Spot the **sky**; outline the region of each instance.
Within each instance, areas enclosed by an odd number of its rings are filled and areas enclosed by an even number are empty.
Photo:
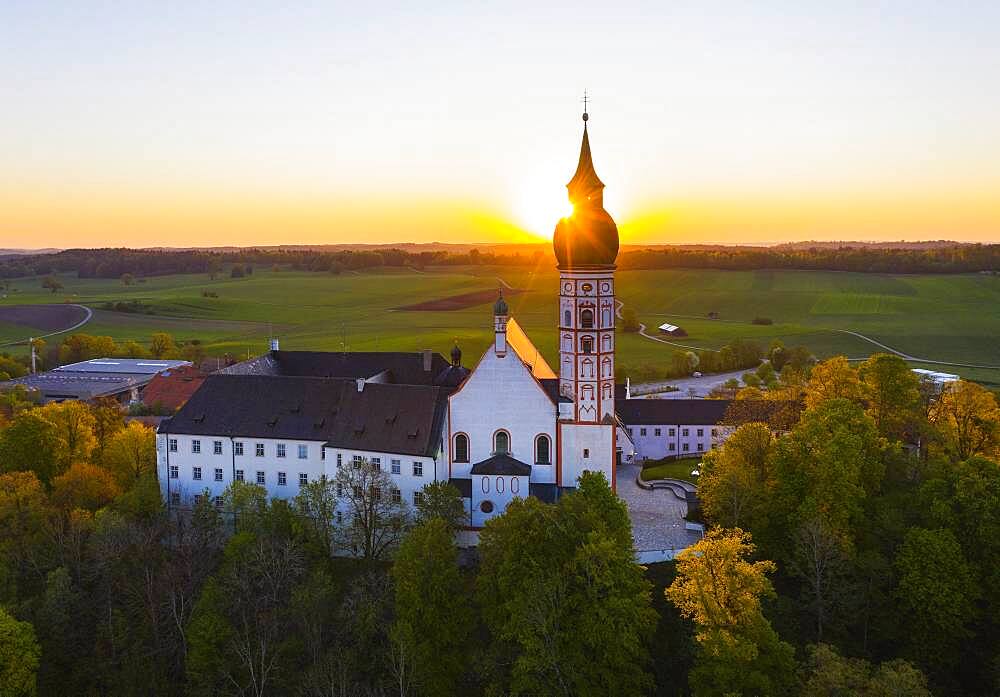
[[[0,247],[183,246],[421,242],[520,242],[549,238],[557,219],[568,212],[565,185],[573,173],[579,149],[583,90],[592,96],[589,127],[596,168],[606,185],[605,206],[618,222],[623,243],[763,243],[810,239],[859,240],[942,239],[1000,241],[1000,3],[907,1],[613,2],[298,2],[62,2],[6,0],[0,4]]]

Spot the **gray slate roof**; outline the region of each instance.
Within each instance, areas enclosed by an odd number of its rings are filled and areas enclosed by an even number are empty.
[[[667,424],[715,425],[721,422],[732,400],[698,399],[616,399],[616,409],[621,419],[627,426]]]
[[[504,475],[529,476],[531,471],[531,466],[512,457],[506,454],[498,454],[472,465],[471,474],[476,475]]]
[[[435,386],[366,383],[360,393],[355,381],[335,378],[212,374],[173,418],[159,426],[162,433],[323,441],[332,447],[434,457],[438,451],[447,401],[447,391]]]

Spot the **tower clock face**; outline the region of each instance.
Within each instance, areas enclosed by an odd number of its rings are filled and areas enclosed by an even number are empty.
[[[572,293],[572,287],[573,289],[572,283],[568,282],[564,284],[564,291],[567,295]]]

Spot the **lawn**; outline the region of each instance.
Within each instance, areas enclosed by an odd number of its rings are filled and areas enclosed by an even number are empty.
[[[15,280],[0,305],[76,302],[96,309],[94,318],[82,331],[109,335],[119,340],[146,340],[153,331],[169,331],[180,340],[201,339],[210,354],[254,355],[266,350],[269,336],[278,336],[285,349],[413,351],[428,347],[446,354],[456,339],[464,350],[466,364],[474,364],[493,338],[489,299],[501,278],[523,292],[507,295],[512,312],[551,363],[556,357],[557,276],[553,269],[501,268],[476,266],[344,273],[339,275],[258,268],[250,278],[232,279],[224,273],[212,281],[205,274],[152,277],[126,287],[116,280],[60,277],[65,289],[56,295],[41,288],[39,278]],[[617,297],[638,312],[640,320],[651,328],[669,320],[689,333],[682,343],[713,349],[738,338],[806,345],[819,357],[841,354],[862,359],[878,349],[869,342],[838,330],[856,331],[918,358],[982,365],[1000,365],[1000,277],[981,275],[902,275],[780,270],[728,271],[679,269],[618,272]],[[669,361],[673,347],[620,331],[618,339],[618,363],[625,369]],[[397,308],[478,292],[487,299],[480,304],[449,310],[402,310]],[[105,301],[139,300],[156,314],[129,314],[99,309]],[[936,366],[987,382],[1000,382],[1000,370]],[[0,326],[0,343],[37,333],[6,323]],[[772,319],[772,325],[751,324],[755,316]],[[708,312],[718,313],[719,320],[707,319]]]
[[[691,471],[699,467],[700,460],[697,458],[685,458],[680,460],[664,461],[653,464],[644,467],[641,472],[641,478],[645,481],[668,478],[679,479],[696,483],[697,477],[691,477]]]

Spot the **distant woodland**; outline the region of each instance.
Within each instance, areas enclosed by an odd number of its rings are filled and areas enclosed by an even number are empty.
[[[477,265],[532,266],[547,262],[552,253],[546,244],[533,249],[522,245],[506,251],[503,246],[480,249],[436,249],[432,251],[411,251],[397,248],[332,250],[321,248],[258,248],[209,250],[70,249],[55,253],[0,255],[0,278],[15,278],[61,273],[76,273],[79,278],[119,278],[126,274],[137,277],[184,273],[215,273],[225,265],[239,264],[251,274],[255,265],[332,273],[381,267],[404,267],[421,268],[437,265]],[[701,268],[730,270],[789,269],[890,273],[955,273],[1000,271],[1000,244],[925,243],[894,246],[844,242],[839,247],[826,243],[805,243],[772,247],[679,246],[623,249],[618,258],[619,269]]]

